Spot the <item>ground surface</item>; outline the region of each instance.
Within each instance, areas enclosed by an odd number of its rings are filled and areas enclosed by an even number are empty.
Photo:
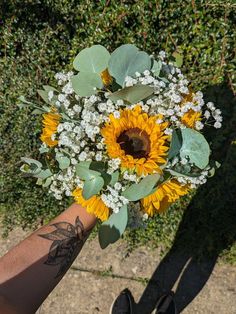
[[[103,251],[99,247],[97,239],[89,241],[67,274],[61,282],[55,289],[44,303],[38,312],[41,314],[72,314],[76,313],[81,314],[109,313],[110,304],[123,288],[127,287],[131,290],[138,305],[137,311],[141,314],[146,313],[150,313],[152,305],[156,297],[168,288],[174,285],[174,289],[177,290],[177,304],[184,314],[196,313],[201,314],[221,313],[222,314],[236,314],[236,268],[229,265],[224,265],[216,264],[210,276],[211,262],[206,262],[201,265],[187,261],[185,257],[176,255],[169,258],[165,262],[160,265],[160,255],[158,250],[152,250],[142,247],[137,249],[127,256],[125,244],[121,242]],[[10,248],[27,234],[19,229],[15,229],[10,235],[8,239],[0,239],[0,257]],[[155,271],[155,276],[144,294],[146,285]],[[181,279],[174,280],[179,276]],[[198,295],[193,299],[194,294]]]

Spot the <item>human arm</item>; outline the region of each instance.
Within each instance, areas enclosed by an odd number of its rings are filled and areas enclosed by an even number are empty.
[[[0,313],[2,313],[4,308],[4,313],[30,314],[35,312],[40,305],[59,282],[67,271],[82,248],[85,241],[96,223],[96,219],[94,215],[88,214],[84,208],[77,204],[73,204],[49,224],[37,230],[11,250],[4,256],[0,260]]]

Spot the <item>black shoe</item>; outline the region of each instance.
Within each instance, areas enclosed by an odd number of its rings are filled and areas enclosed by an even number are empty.
[[[133,314],[134,303],[134,299],[131,293],[128,289],[124,289],[116,299],[112,305],[110,310],[110,314]]]
[[[156,306],[156,310],[155,314],[178,314],[175,303],[174,298],[174,292],[171,291],[171,292],[165,294],[160,297],[158,301]]]

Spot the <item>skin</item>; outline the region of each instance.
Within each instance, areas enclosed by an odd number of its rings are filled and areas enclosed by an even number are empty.
[[[11,314],[30,314],[35,312],[50,293],[63,277],[79,253],[90,233],[96,223],[96,218],[93,214],[88,214],[84,208],[77,204],[73,204],[50,223],[42,227],[21,242],[0,259],[0,313]]]

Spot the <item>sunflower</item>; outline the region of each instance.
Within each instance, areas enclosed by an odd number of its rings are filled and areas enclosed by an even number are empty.
[[[149,214],[147,215],[153,216],[155,212],[162,212],[166,210],[170,205],[181,197],[189,192],[189,186],[187,185],[181,185],[176,179],[172,179],[160,185],[154,193],[146,197],[141,200],[141,204],[144,209],[144,211]]]
[[[112,113],[109,117],[110,119],[101,130],[101,133],[105,140],[105,143],[107,147],[107,152],[110,158],[120,158],[121,162],[121,168],[136,172],[139,175],[145,175],[157,172],[161,172],[160,166],[166,162],[166,156],[168,148],[166,145],[168,137],[163,132],[166,127],[167,127],[168,123],[157,124],[156,121],[161,116],[148,116],[147,113],[142,113],[142,108],[138,105],[133,109],[125,109],[120,111],[120,118],[115,118]]]
[[[46,143],[49,147],[52,147],[57,145],[58,144],[58,140],[53,140],[52,137],[57,131],[57,128],[59,124],[60,119],[60,115],[54,110],[51,112],[43,114],[43,120],[42,122],[44,126],[43,129],[42,133],[40,139],[41,137],[42,142]]]
[[[101,199],[101,197],[96,195],[93,196],[87,200],[84,199],[82,195],[82,190],[81,188],[77,188],[73,191],[72,195],[73,195],[76,202],[77,203],[84,207],[86,207],[86,209],[88,213],[92,213],[97,217],[103,221],[107,220],[109,216],[109,210],[107,206],[105,205]]]
[[[202,113],[198,111],[193,111],[195,110],[191,109],[185,113],[182,117],[181,120],[184,125],[189,128],[195,128],[196,123],[197,121],[201,121],[202,117]],[[193,99],[195,94],[192,92],[189,93],[189,94],[185,96],[183,100],[181,105],[183,105],[188,102],[193,102],[194,104],[194,100]]]
[[[111,84],[112,82],[112,78],[108,71],[108,69],[105,69],[100,75],[104,85],[107,86]]]

